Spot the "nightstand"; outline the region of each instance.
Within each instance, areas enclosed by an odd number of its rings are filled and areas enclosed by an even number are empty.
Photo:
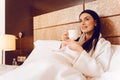
[[[21,51],[22,53],[20,55],[19,50],[15,50],[17,51],[6,51],[5,54],[5,64],[9,65],[13,65],[12,64],[14,58],[17,62],[17,65],[20,65],[24,63],[24,62],[27,58],[31,52],[33,50],[27,50]]]

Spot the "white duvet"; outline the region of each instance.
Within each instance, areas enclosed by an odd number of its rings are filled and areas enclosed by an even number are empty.
[[[57,42],[54,41],[49,43],[49,41],[44,42],[44,44],[41,43],[43,43],[41,40],[38,45],[38,42],[35,43],[35,47],[36,46],[30,55],[24,63],[24,64],[19,67],[18,68],[14,70],[4,74],[0,76],[0,80],[86,80],[79,71],[72,67],[72,65],[70,63],[71,60],[64,55],[61,55],[61,53],[58,49],[58,47],[60,44],[61,43],[57,41]],[[116,71],[115,68],[115,66],[119,67],[120,65],[120,63],[116,64],[120,59],[119,51],[116,51],[114,56],[113,57],[109,72],[104,73],[104,74],[97,79],[94,80],[120,80],[120,72],[118,67]],[[49,46],[47,45],[51,45],[54,47]],[[120,47],[117,49],[118,50],[120,49]],[[41,45],[43,46],[38,46]],[[116,56],[117,54],[117,58]],[[68,50],[69,52],[69,49]]]
[[[41,42],[36,42],[35,45],[36,46],[32,52],[23,65],[22,65],[16,69],[0,76],[0,80],[82,80],[81,77],[82,77],[81,73],[80,73],[76,70],[71,67],[71,64],[69,64],[69,60],[65,60],[67,59],[63,56],[55,53],[59,53],[59,51],[57,51],[58,49],[59,44],[60,46],[60,42],[56,41],[55,43],[55,41],[51,42],[50,40],[50,42],[48,41],[44,42],[44,44],[40,41]],[[52,44],[52,48],[51,46]]]
[[[26,61],[23,65],[16,69],[5,74],[1,76],[0,75],[0,80],[85,80],[83,76],[82,76],[80,72],[73,68],[72,69],[72,65],[68,63],[70,62],[69,61],[66,57],[65,59],[65,56],[60,55],[59,52],[52,50],[54,51],[49,51],[50,50],[46,51],[45,50],[44,53],[45,54],[41,54],[39,57],[39,59],[35,58],[37,59],[33,59],[35,60],[31,62],[27,61],[29,62]],[[36,52],[34,51],[34,53],[38,53]],[[48,55],[48,52],[50,52],[49,53]],[[46,54],[45,52],[46,52],[47,52]]]

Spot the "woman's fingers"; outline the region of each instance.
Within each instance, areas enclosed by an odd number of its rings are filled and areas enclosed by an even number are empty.
[[[64,32],[62,35],[62,40],[66,40],[69,39],[68,34],[68,32]]]

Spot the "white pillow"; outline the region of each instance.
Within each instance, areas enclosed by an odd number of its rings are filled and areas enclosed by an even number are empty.
[[[60,47],[61,41],[55,40],[38,40],[34,42],[34,46],[37,47],[42,47],[40,46],[45,47],[51,49],[59,49]]]
[[[110,71],[115,71],[120,70],[120,45],[112,45],[113,53],[113,54],[110,65]]]
[[[61,41],[55,40],[38,40],[34,42],[34,46],[35,46],[33,50],[25,61],[24,64],[29,63],[35,61],[40,59],[38,58],[40,58],[42,54],[48,54],[53,50],[58,50],[60,47]]]

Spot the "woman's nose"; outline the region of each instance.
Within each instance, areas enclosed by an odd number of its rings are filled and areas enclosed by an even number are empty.
[[[85,21],[82,21],[82,25],[85,25]]]

